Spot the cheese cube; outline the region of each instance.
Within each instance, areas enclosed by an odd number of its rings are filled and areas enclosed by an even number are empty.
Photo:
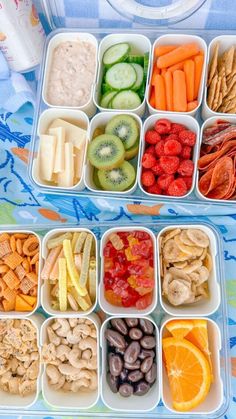
[[[53,174],[55,157],[56,147],[56,137],[53,135],[48,135],[42,134],[44,135],[40,135],[39,156],[39,166],[38,164],[39,170],[39,175],[43,180],[47,181],[51,181],[52,179]]]
[[[68,142],[64,144],[65,164],[65,168],[63,172],[58,173],[58,186],[65,187],[69,187],[73,186],[74,182],[74,148],[72,143]]]
[[[65,163],[64,158],[65,158],[64,153],[65,133],[65,128],[63,127],[56,127],[54,128],[50,128],[49,130],[49,134],[52,135],[56,136],[56,152],[54,166],[54,173],[58,173],[64,171],[64,167]]]
[[[63,127],[65,130],[65,141],[67,142],[71,142],[75,147],[79,149],[83,146],[86,141],[86,130],[85,130],[81,128],[62,119],[58,118],[59,119],[54,120],[50,126],[50,130],[52,128]]]

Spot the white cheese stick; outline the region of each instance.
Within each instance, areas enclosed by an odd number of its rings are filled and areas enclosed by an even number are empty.
[[[65,141],[65,128],[63,127],[56,127],[54,128],[50,128],[49,130],[49,134],[52,135],[56,136],[56,152],[54,166],[54,173],[59,173],[65,170],[65,165],[64,147]]]
[[[74,148],[72,143],[68,142],[64,144],[65,164],[65,170],[62,172],[58,173],[58,186],[65,187],[69,187],[73,186],[74,176]]]
[[[42,179],[46,181],[50,181],[52,180],[54,165],[55,158],[56,144],[56,137],[52,135],[48,135],[42,134],[41,136],[40,134],[39,156],[39,175]]]
[[[82,146],[81,149],[79,149],[75,148],[75,174],[76,178],[80,180],[82,176],[83,165],[84,157],[85,147],[85,143],[83,148]]]
[[[85,130],[81,128],[62,119],[58,118],[59,119],[54,120],[50,126],[50,128],[63,127],[65,130],[66,135],[65,140],[67,142],[71,142],[75,147],[79,149],[85,144],[86,140],[86,130]]]

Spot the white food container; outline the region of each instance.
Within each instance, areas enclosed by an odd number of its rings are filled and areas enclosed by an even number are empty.
[[[39,394],[41,390],[41,364],[39,359],[39,372],[36,385],[36,390],[35,392],[24,397],[22,397],[19,395],[11,394],[4,391],[0,388],[0,409],[28,409],[37,401]],[[24,320],[30,321],[36,329],[37,335],[37,341],[38,351],[40,354],[40,347],[39,343],[40,335],[40,328],[43,321],[43,317],[38,314],[33,314],[30,318],[17,316],[15,319]],[[0,319],[0,321],[8,319]]]
[[[158,258],[159,294],[160,302],[163,309],[167,314],[174,316],[184,317],[205,316],[209,316],[216,312],[220,304],[221,300],[220,290],[220,286],[218,282],[218,271],[216,265],[216,260],[218,255],[218,251],[216,239],[214,232],[208,227],[204,225],[198,224],[190,225],[184,224],[185,225],[178,224],[180,225],[172,225],[168,227],[163,228],[159,233],[157,237],[157,242],[158,256],[160,251],[159,240],[162,234],[175,229],[180,228],[181,230],[190,228],[199,229],[201,230],[208,236],[210,244],[209,247],[212,258],[212,269],[208,280],[209,294],[209,298],[203,299],[195,303],[178,306],[174,306],[170,304],[166,298],[162,296],[162,282],[160,268],[160,255]]]
[[[99,290],[99,303],[102,310],[106,313],[110,315],[119,315],[127,317],[146,316],[152,313],[156,307],[157,303],[157,265],[156,254],[157,256],[156,243],[155,236],[152,231],[147,228],[143,227],[136,226],[132,227],[128,226],[123,227],[111,228],[104,233],[101,239],[100,251],[101,265],[101,270]],[[153,298],[152,303],[146,309],[142,310],[138,310],[134,307],[125,307],[115,306],[111,304],[106,300],[105,295],[105,289],[103,280],[104,276],[104,261],[103,250],[108,240],[109,235],[113,233],[120,232],[133,232],[136,231],[143,231],[149,234],[152,240],[153,244],[153,259],[154,277],[154,281]]]
[[[133,395],[127,398],[123,397],[118,393],[113,393],[110,388],[107,382],[107,368],[108,364],[107,355],[107,341],[105,337],[105,332],[108,327],[109,321],[115,318],[125,318],[129,316],[115,316],[105,320],[102,325],[100,333],[100,343],[102,350],[102,372],[101,393],[101,397],[103,402],[109,409],[124,412],[128,412],[132,413],[139,412],[147,412],[154,409],[160,400],[161,375],[160,370],[160,354],[159,331],[157,325],[151,317],[137,316],[137,318],[143,318],[152,322],[154,326],[155,331],[156,343],[156,352],[157,374],[157,378],[155,382],[152,386],[148,393],[142,396],[135,396]]]
[[[148,52],[151,57],[151,43],[149,39],[145,36],[141,34],[133,34],[129,33],[125,34],[118,34],[110,34],[104,37],[100,43],[98,53],[98,62],[99,62],[97,78],[96,85],[94,92],[94,102],[97,107],[100,111],[109,111],[109,109],[100,106],[101,90],[101,86],[103,78],[103,65],[102,61],[105,51],[110,47],[114,45],[119,43],[126,42],[130,44],[131,50],[131,54],[144,54]],[[145,96],[143,102],[136,108],[129,111],[133,112],[140,116],[143,116],[145,111]],[[147,85],[149,76],[150,66],[150,58],[149,59],[149,65],[147,75],[146,87],[145,91],[147,91]]]
[[[71,32],[62,32],[54,35],[50,40],[48,44],[45,64],[44,81],[43,79],[42,97],[44,102],[50,107],[61,107],[53,105],[48,101],[47,97],[47,93],[49,78],[52,62],[53,57],[53,53],[56,47],[63,42],[70,41],[84,41],[89,42],[94,45],[95,49],[95,63],[96,61],[94,72],[94,83],[91,88],[90,97],[87,103],[81,106],[76,107],[68,106],[66,107],[69,108],[79,109],[85,112],[90,116],[94,115],[96,111],[96,108],[93,102],[93,94],[95,83],[97,71],[97,54],[98,44],[97,40],[93,35],[89,33]]]
[[[235,204],[236,200],[216,199],[214,199],[206,197],[200,192],[198,184],[200,179],[199,174],[199,170],[197,170],[196,177],[196,195],[201,199],[206,201],[210,203],[213,202],[222,203]],[[199,160],[200,156],[201,146],[203,138],[203,134],[205,129],[208,128],[214,124],[219,118],[220,113],[218,116],[214,116],[204,121],[204,122],[201,127],[200,136],[200,141],[198,153],[199,153],[198,158]],[[226,116],[226,114],[222,114],[222,116],[220,116],[220,119],[226,121],[236,124],[236,116]]]
[[[94,406],[97,402],[99,397],[100,391],[100,369],[99,338],[100,318],[95,314],[86,317],[83,319],[88,319],[93,322],[97,332],[97,364],[98,386],[96,390],[90,392],[80,391],[75,393],[71,392],[66,392],[60,389],[59,390],[55,390],[49,385],[45,367],[43,368],[42,379],[42,394],[45,401],[53,409],[59,408],[60,409],[73,409],[71,410],[79,409],[83,410],[88,409]],[[53,318],[49,318],[45,320],[41,328],[40,341],[41,346],[49,342],[47,335],[47,327],[51,325],[56,319],[55,317]],[[62,318],[68,319],[67,314]],[[71,318],[75,317],[77,316],[71,316]]]
[[[219,56],[232,46],[236,44],[236,35],[221,35],[216,37],[209,43],[208,50],[207,62],[208,66],[211,61],[213,55],[214,47],[217,42],[219,42]],[[231,115],[232,117],[232,114],[228,113],[216,112],[210,109],[207,103],[207,94],[208,90],[207,85],[208,74],[209,68],[206,74],[204,96],[202,110],[202,117],[205,121],[208,118],[215,116],[215,117],[220,118],[223,116]]]
[[[208,327],[209,347],[212,359],[213,373],[214,380],[211,384],[209,393],[204,401],[197,407],[190,411],[186,412],[180,412],[182,416],[192,415],[196,415],[196,417],[202,416],[208,417],[208,415],[213,415],[219,409],[223,402],[223,383],[221,378],[220,369],[220,361],[221,339],[221,333],[219,328],[217,324],[212,320],[207,318]],[[164,363],[162,354],[162,350],[160,350],[161,356],[162,384],[162,399],[164,404],[166,408],[176,415],[178,412],[172,408],[172,400],[169,383]],[[160,332],[160,342],[165,337],[169,336],[169,335],[165,327],[169,320],[178,320],[178,318],[173,318],[165,321],[162,325]],[[186,318],[191,320],[191,317]],[[199,316],[198,319],[202,319]]]
[[[109,195],[113,194],[119,196],[130,194],[134,192],[137,187],[138,179],[138,173],[140,161],[141,144],[142,134],[142,123],[141,118],[137,115],[133,113],[124,111],[114,112],[110,112],[102,112],[95,115],[92,119],[90,123],[89,132],[89,143],[92,139],[93,135],[95,129],[99,127],[104,126],[116,115],[124,115],[126,114],[132,116],[136,121],[139,127],[140,132],[139,139],[139,150],[138,154],[135,159],[137,159],[136,166],[136,178],[135,183],[131,186],[129,190],[119,192],[117,191],[112,191],[98,190],[96,186],[93,181],[93,171],[94,169],[87,157],[84,179],[86,187],[92,192],[96,192],[101,191],[105,195],[109,194]]]
[[[188,129],[196,133],[196,143],[193,148],[193,155],[192,159],[194,166],[192,185],[188,192],[183,196],[171,196],[173,197],[168,196],[168,198],[175,199],[182,199],[188,197],[192,192],[194,188],[195,184],[196,175],[197,169],[197,161],[199,153],[199,138],[200,128],[198,122],[192,116],[179,114],[175,113],[168,114],[168,118],[171,122],[185,125]],[[141,180],[142,170],[142,165],[141,163],[142,157],[145,152],[145,147],[150,145],[145,142],[145,135],[148,130],[154,129],[154,125],[156,121],[163,118],[162,114],[156,115],[158,114],[153,114],[146,119],[143,125],[141,148],[141,152],[139,168],[138,179],[139,187],[143,193],[147,195],[151,198],[163,198],[168,195],[164,195],[153,194],[148,192],[143,188]]]
[[[87,115],[83,112],[79,110],[63,108],[49,108],[42,112],[40,116],[37,129],[37,133],[38,137],[43,134],[46,134],[50,125],[54,120],[59,118],[64,119],[69,122],[87,131],[89,126],[89,120]],[[55,191],[59,192],[64,190],[69,191],[82,191],[85,187],[83,177],[84,179],[84,170],[86,155],[87,143],[87,139],[86,141],[83,160],[83,169],[81,178],[78,183],[71,187],[61,187],[54,184],[49,184],[42,180],[40,176],[38,164],[37,156],[32,156],[33,159],[31,176],[36,185],[42,188],[46,188],[50,191],[54,192]],[[37,139],[38,147],[39,149],[39,138]]]
[[[39,244],[39,259],[38,280],[38,284],[37,299],[35,307],[30,311],[28,312],[24,311],[18,312],[20,311],[10,311],[6,312],[0,311],[0,319],[3,318],[16,318],[27,317],[33,314],[37,309],[40,305],[40,280],[41,260],[41,241],[39,237],[34,231],[26,230],[2,230],[1,232],[0,230],[0,234],[7,233],[11,234],[15,234],[19,233],[26,234],[34,235],[38,240]]]
[[[204,90],[205,84],[204,85],[205,79],[206,66],[207,56],[207,47],[206,43],[203,38],[195,35],[181,34],[166,34],[168,35],[163,35],[156,39],[153,45],[152,50],[152,63],[150,73],[148,88],[146,91],[146,99],[148,107],[150,114],[158,112],[164,114],[170,113],[170,111],[165,111],[156,109],[152,107],[149,101],[150,94],[151,88],[151,80],[152,72],[154,61],[154,52],[156,47],[162,45],[181,45],[190,43],[195,42],[199,45],[204,54],[204,62],[199,90],[198,95],[198,106],[193,110],[188,112],[184,112],[185,115],[189,115],[194,116],[201,105],[203,97]],[[182,111],[177,113],[183,113]]]
[[[80,232],[85,231],[89,233],[93,236],[95,243],[96,267],[96,298],[94,302],[90,308],[86,311],[75,311],[69,308],[66,312],[62,312],[59,310],[54,310],[51,305],[52,298],[50,294],[51,289],[53,285],[50,285],[48,280],[43,280],[41,288],[41,298],[42,306],[45,312],[49,315],[60,317],[74,318],[80,316],[86,316],[94,310],[96,306],[97,302],[98,275],[98,248],[97,239],[93,232],[85,228],[68,228],[66,229],[54,229],[49,231],[44,237],[42,243],[42,258],[45,263],[48,253],[47,244],[48,240],[56,237],[67,232]],[[42,269],[44,264],[42,262]]]

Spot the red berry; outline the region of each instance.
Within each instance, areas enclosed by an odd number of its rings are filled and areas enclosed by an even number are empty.
[[[158,162],[157,161],[156,165],[151,168],[153,172],[155,175],[159,175],[163,174],[163,170]]]
[[[177,179],[176,179],[169,185],[168,190],[168,194],[171,196],[182,196],[186,194],[187,192],[187,187],[183,179],[179,178]]]
[[[171,182],[173,182],[174,178],[174,176],[172,173],[171,175],[167,174],[164,174],[162,175],[158,178],[157,183],[161,189],[165,191],[166,190],[167,190]]]
[[[155,184],[147,188],[147,190],[149,193],[156,194],[162,194],[162,192],[160,187],[156,182]]]
[[[152,145],[157,143],[161,138],[159,134],[154,130],[148,130],[145,135],[145,140],[148,144],[152,144]]]
[[[148,186],[146,187],[154,185],[155,181],[155,176],[151,170],[146,170],[148,171],[144,171],[141,176],[141,181],[143,185],[144,186]]]
[[[174,140],[178,141],[178,136],[179,135],[175,134],[170,133],[170,134],[166,136],[165,140],[167,141],[168,140]]]
[[[163,140],[162,140],[158,142],[155,147],[155,151],[157,156],[159,157],[164,155],[164,144],[165,144]]]
[[[166,156],[175,156],[180,154],[182,149],[180,142],[173,139],[168,139],[165,143],[164,148],[164,152]]]
[[[168,119],[162,118],[162,119],[157,120],[154,126],[155,130],[160,134],[168,134],[171,130],[171,123]]]
[[[163,170],[166,174],[175,174],[179,166],[179,158],[175,156],[161,156],[159,161],[161,166]]]
[[[148,153],[144,153],[143,157],[142,158],[142,166],[147,169],[151,168],[152,167],[156,164],[157,161],[155,157],[152,155]]]
[[[187,128],[183,125],[178,123],[172,123],[171,126],[171,131],[169,131],[173,134],[178,134],[182,131],[186,129]]]
[[[187,130],[185,129],[179,133],[179,140],[182,144],[190,146],[194,146],[196,142],[196,133],[192,132],[193,131]]]
[[[183,179],[186,184],[188,191],[192,186],[192,184],[193,180],[191,176],[187,177],[186,175],[185,177],[181,177],[181,179]]]
[[[148,147],[147,147],[145,151],[145,153],[151,154],[155,155],[155,147],[156,146],[152,145]]]
[[[194,163],[190,160],[183,160],[180,164],[178,169],[178,173],[182,176],[188,176],[186,177],[192,176],[194,168]]]
[[[184,159],[190,159],[191,157],[192,152],[192,148],[189,146],[186,145],[182,147],[181,157]]]

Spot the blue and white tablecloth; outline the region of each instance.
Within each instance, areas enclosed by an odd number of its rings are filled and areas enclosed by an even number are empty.
[[[228,322],[230,337],[229,341],[232,370],[232,395],[230,409],[224,417],[226,419],[236,419],[236,276],[235,272],[236,252],[236,210],[234,205],[225,206],[205,205],[197,206],[193,204],[182,205],[147,202],[106,199],[102,197],[92,199],[88,197],[45,195],[30,184],[27,172],[27,165],[29,154],[29,147],[33,118],[33,108],[28,104],[15,114],[7,113],[0,109],[0,224],[5,225],[11,224],[24,226],[29,224],[37,226],[42,225],[53,227],[58,224],[71,223],[76,224],[97,223],[101,222],[109,224],[141,222],[144,224],[151,221],[155,222],[161,216],[168,224],[168,220],[176,221],[177,217],[189,217],[194,216],[200,219],[213,222],[221,232],[223,238],[227,293],[228,299]],[[66,7],[62,0],[56,0],[60,14],[60,21],[63,25],[87,27],[129,27],[133,26],[132,22],[122,18],[107,4],[106,0],[78,0],[76,10],[74,7],[75,1],[65,0]],[[236,24],[235,0],[207,0],[202,9],[193,16],[178,25],[178,27],[214,28],[221,29],[226,28],[233,29]],[[41,416],[45,419],[57,419],[52,416]],[[155,0],[141,0],[149,3]],[[210,6],[212,12],[209,14]],[[8,414],[6,418],[10,418]]]

